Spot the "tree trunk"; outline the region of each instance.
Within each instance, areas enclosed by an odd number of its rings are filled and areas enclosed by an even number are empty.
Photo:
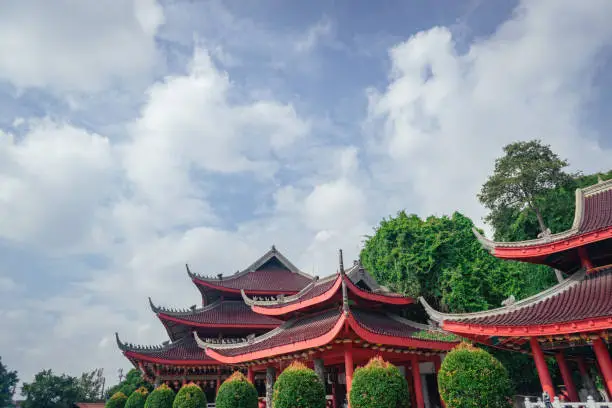
[[[272,401],[275,378],[275,376],[276,372],[275,367],[268,366],[266,370],[266,406],[267,408],[271,408],[272,406]]]
[[[544,234],[546,234],[547,228],[545,224],[542,216],[540,211],[538,207],[532,205],[532,207],[536,214],[541,232]]]
[[[556,277],[559,283],[563,281],[564,279],[561,271],[557,269],[554,269]]]

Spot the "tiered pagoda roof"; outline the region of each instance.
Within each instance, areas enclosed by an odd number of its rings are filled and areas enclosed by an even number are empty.
[[[119,348],[123,351],[125,356],[137,367],[139,362],[145,362],[163,364],[168,364],[184,366],[189,365],[215,365],[219,363],[204,356],[201,350],[195,342],[192,336],[186,336],[174,342],[166,342],[162,345],[154,346],[146,346],[123,343],[119,338],[116,332],[116,340]]]
[[[592,262],[592,266],[602,266],[612,263],[612,179],[584,188],[576,190],[576,199],[574,221],[572,226],[569,230],[555,234],[545,233],[535,239],[517,242],[495,242],[484,237],[474,228],[474,232],[485,248],[498,258],[510,259],[535,263],[545,264],[571,274],[584,265],[581,261],[587,256]]]

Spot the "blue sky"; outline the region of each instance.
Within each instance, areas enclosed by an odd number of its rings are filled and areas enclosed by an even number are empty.
[[[163,305],[184,307],[199,302],[198,293],[186,277],[184,263],[203,274],[231,273],[246,266],[274,244],[306,272],[323,276],[335,272],[337,248],[343,248],[348,259],[357,257],[362,238],[384,217],[403,209],[424,216],[462,211],[480,225],[484,210],[474,197],[506,143],[540,137],[571,162],[573,169],[594,172],[612,168],[610,44],[612,3],[602,0],[579,3],[571,0],[513,1],[299,1],[117,0],[111,3],[25,0],[0,3],[0,66],[0,308],[2,359],[26,381],[44,367],[72,374],[103,366],[111,383],[119,367],[128,368],[112,340],[116,330],[129,342],[151,344],[165,340],[164,330],[147,307],[147,295]]]

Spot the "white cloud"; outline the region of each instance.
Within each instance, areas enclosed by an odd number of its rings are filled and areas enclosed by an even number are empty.
[[[514,141],[541,138],[563,157],[567,157],[574,167],[588,171],[599,170],[612,164],[611,153],[597,144],[593,129],[584,126],[581,120],[589,96],[594,64],[601,49],[612,40],[612,28],[604,17],[612,12],[612,4],[605,1],[585,4],[568,1],[525,2],[512,20],[501,25],[494,35],[473,44],[465,54],[459,54],[448,29],[439,27],[419,33],[391,49],[392,70],[388,87],[383,93],[371,92],[369,125],[374,126],[369,146],[383,156],[375,167],[381,174],[377,182],[385,184],[384,176],[392,182],[406,183],[411,187],[404,198],[414,193],[417,197],[415,209],[421,213],[447,213],[457,208],[478,221],[484,210],[475,200],[475,195],[493,167],[494,159],[502,154],[501,147]]]
[[[4,4],[0,13],[0,54],[4,56],[0,61],[0,79],[5,79],[19,87],[47,87],[57,91],[98,91],[117,81],[136,80],[141,76],[148,78],[156,60],[155,35],[159,26],[164,22],[163,10],[155,0],[120,0],[104,3],[93,0],[75,1],[63,0],[50,2],[45,0],[25,0]]]
[[[17,289],[18,285],[17,284],[14,280],[9,277],[0,277],[0,293],[13,291],[13,290]]]

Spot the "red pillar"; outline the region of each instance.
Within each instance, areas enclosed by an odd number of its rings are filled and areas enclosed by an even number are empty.
[[[609,353],[605,344],[602,339],[599,337],[593,340],[593,346],[599,367],[605,383],[609,395],[612,395],[612,361]]]
[[[221,371],[219,367],[217,369],[216,389],[216,394],[214,395],[217,395],[220,387],[221,385]]]
[[[542,387],[543,391],[548,393],[552,401],[555,395],[553,383],[545,359],[544,354],[536,338],[534,337],[530,337],[530,343],[534,359],[540,380]]]
[[[410,407],[416,407],[416,402],[414,384],[412,377],[411,369],[411,365],[405,365],[406,377],[408,383],[409,393],[411,401]]]
[[[567,390],[570,401],[574,402],[578,402],[579,400],[578,394],[571,375],[571,371],[567,362],[562,352],[560,351],[556,353],[556,358],[561,374],[564,384]]]
[[[254,383],[254,373],[252,367],[248,367],[247,372],[247,378],[249,382]]]
[[[579,257],[581,262],[581,266],[587,270],[587,271],[593,268],[592,262],[591,261],[588,255],[585,247],[579,247],[578,250]]]
[[[350,393],[353,374],[353,367],[354,369],[353,363],[352,348],[350,344],[346,344],[345,347],[344,353],[345,371],[346,389],[347,394],[346,398],[348,403],[348,407],[350,408]]]
[[[425,408],[422,386],[420,371],[418,358],[415,356],[411,357],[412,373],[414,384],[416,403],[417,408]]]

